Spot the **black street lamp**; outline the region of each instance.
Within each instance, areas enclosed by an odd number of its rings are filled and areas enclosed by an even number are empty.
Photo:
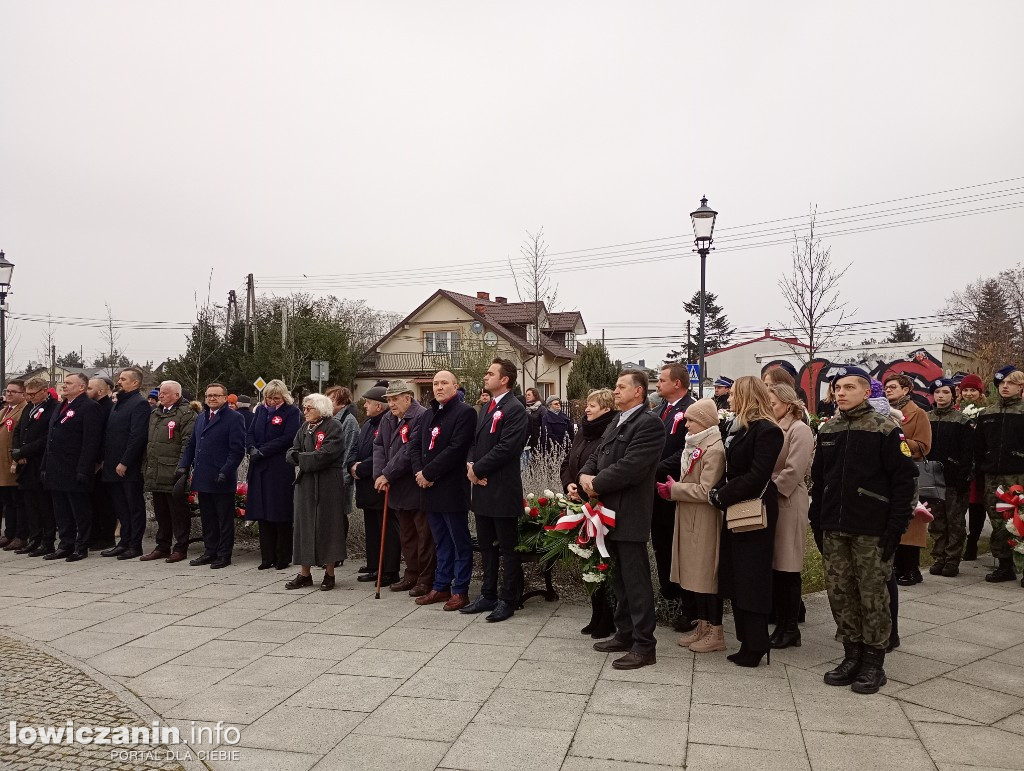
[[[6,386],[6,298],[10,288],[14,265],[6,259],[4,252],[0,249],[0,387]]]
[[[701,206],[690,214],[695,236],[695,251],[700,255],[701,261],[699,336],[699,397],[703,398],[705,371],[705,278],[706,259],[712,248],[713,234],[717,212],[707,206],[707,197],[701,197]]]

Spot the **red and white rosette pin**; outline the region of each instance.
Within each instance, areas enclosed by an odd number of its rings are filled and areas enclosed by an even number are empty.
[[[1000,485],[995,492],[997,500],[995,507],[998,514],[1004,519],[1013,521],[1013,525],[1019,534],[1024,535],[1024,521],[1021,516],[1021,511],[1024,506],[1024,485],[1013,485],[1007,491]]]
[[[403,444],[405,444],[408,442],[409,430],[409,426],[406,422],[400,430],[400,437]]]
[[[436,426],[431,429],[431,438],[428,450],[433,450],[435,446],[435,442],[437,438],[440,434],[440,427]]]
[[[316,433],[315,438],[315,449],[318,450],[320,449],[324,439],[325,439],[326,434],[322,431]]]
[[[35,414],[33,418],[35,420],[40,420],[45,410],[43,409],[39,409]]]
[[[280,415],[276,415],[271,418],[271,424],[276,426],[283,424],[283,419]]]
[[[176,427],[176,423],[173,419],[167,423],[168,435],[168,439],[172,441],[174,434],[174,430]]]
[[[693,469],[696,463],[703,454],[703,448],[697,447],[691,455],[686,473],[689,474]]]
[[[678,427],[681,422],[685,419],[685,412],[679,411],[674,414],[673,418],[673,422],[670,431],[670,435],[675,435]]]
[[[14,424],[14,420],[8,417],[5,421],[5,425],[9,433],[13,433]]]
[[[578,526],[577,544],[584,545],[593,539],[600,554],[606,559],[610,557],[605,542],[605,537],[615,525],[615,512],[605,507],[598,502],[585,504],[580,512],[569,511],[556,522],[550,529],[555,530],[572,530]]]
[[[490,433],[492,434],[496,432],[497,426],[503,415],[502,411],[500,409],[495,411],[492,415],[492,421],[490,429]]]
[[[60,424],[63,424],[70,419],[74,417],[76,411],[72,410],[68,410],[65,414],[60,421]]]

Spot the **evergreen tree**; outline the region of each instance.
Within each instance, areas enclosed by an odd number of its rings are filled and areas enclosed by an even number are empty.
[[[62,354],[56,358],[56,365],[61,367],[73,369],[81,369],[85,367],[85,363],[79,352],[73,350]]]
[[[705,355],[709,353],[729,345],[735,332],[735,328],[731,326],[722,306],[718,305],[716,293],[705,292]],[[681,362],[686,363],[698,362],[699,356],[700,304],[700,291],[694,293],[690,301],[683,303],[683,309],[691,320],[691,332],[689,346],[684,343],[681,349],[668,352],[665,357],[665,363]]]
[[[568,399],[585,399],[588,393],[594,389],[607,388],[613,388],[618,377],[619,369],[610,359],[604,346],[594,341],[580,347],[566,384]]]
[[[892,333],[883,341],[887,343],[910,343],[919,341],[920,336],[907,321],[901,321],[896,323]]]

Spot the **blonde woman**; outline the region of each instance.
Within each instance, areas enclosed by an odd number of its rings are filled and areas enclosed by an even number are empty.
[[[719,596],[731,599],[740,651],[727,657],[739,666],[757,667],[766,653],[770,664],[770,644],[768,632],[768,618],[771,608],[772,557],[778,513],[777,492],[771,477],[784,443],[784,435],[773,414],[767,386],[755,377],[745,376],[736,380],[730,396],[730,407],[735,417],[727,424],[725,440],[726,476],[709,494],[709,502],[726,513],[729,506],[760,497],[767,511],[767,528],[737,533],[729,530],[725,519],[721,532],[719,567]]]
[[[773,605],[777,625],[770,639],[771,647],[778,649],[802,645],[798,623],[801,595],[801,577],[808,524],[809,497],[805,479],[810,471],[814,447],[813,432],[803,420],[805,406],[791,386],[784,384],[776,384],[769,387],[769,400],[775,417],[784,434],[784,443],[771,477],[777,490],[779,513],[774,542],[773,563]]]
[[[694,593],[697,627],[679,639],[678,644],[698,653],[726,650],[722,624],[723,603],[718,594],[718,566],[722,513],[708,502],[709,491],[722,479],[725,468],[725,452],[719,425],[718,409],[713,399],[704,397],[686,408],[685,415],[687,433],[681,459],[680,479],[677,483],[670,475],[665,483],[658,483],[658,493],[662,497],[676,502],[674,532],[672,550],[671,580],[679,584],[683,589]]]
[[[294,485],[293,561],[300,566],[300,573],[286,584],[286,590],[312,586],[311,565],[324,565],[326,570],[320,589],[326,591],[335,587],[335,563],[345,559],[346,507],[345,465],[347,450],[342,424],[332,418],[333,406],[331,399],[323,394],[310,394],[303,399],[302,406],[305,421],[299,429],[286,456],[289,463],[297,467]]]

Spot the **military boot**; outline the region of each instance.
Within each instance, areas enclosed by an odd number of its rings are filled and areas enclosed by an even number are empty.
[[[1017,580],[1014,568],[1012,557],[999,558],[999,565],[995,570],[985,576],[985,581],[993,583]]]
[[[885,653],[884,649],[864,646],[860,672],[851,687],[852,691],[862,694],[872,694],[876,692],[888,682],[883,668]]]
[[[863,644],[855,643],[843,640],[845,656],[842,662],[834,669],[824,674],[824,683],[833,686],[847,686],[852,684],[858,676],[862,666]]]

